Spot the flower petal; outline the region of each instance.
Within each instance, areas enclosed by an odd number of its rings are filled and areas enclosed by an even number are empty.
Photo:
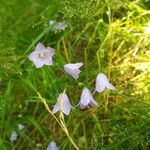
[[[80,102],[83,106],[87,106],[88,105],[92,98],[91,94],[90,96],[90,91],[86,88],[84,88],[82,92]]]
[[[79,72],[79,70],[71,69],[70,69],[66,67],[63,69],[75,79],[78,79],[79,77],[80,70]]]
[[[69,115],[70,114],[71,106],[69,103],[67,104],[63,104],[63,106],[62,110],[64,114]]]
[[[35,51],[41,51],[45,49],[44,45],[43,44],[39,42],[36,46]]]
[[[98,105],[97,102],[93,99],[94,100],[90,101],[90,106],[95,107],[99,106]]]
[[[58,150],[59,149],[54,141],[50,142],[46,150]]]
[[[64,30],[65,30],[66,27],[67,29],[68,25],[64,22],[62,22],[61,25],[61,29]]]
[[[60,106],[62,102],[62,112],[67,115],[69,115],[71,107],[72,107],[69,100],[68,96],[64,93],[61,95]]]
[[[55,104],[53,109],[52,112],[54,113],[58,112],[60,108],[59,104]]]
[[[70,64],[72,63],[64,65],[68,68],[73,69],[79,69],[82,65],[83,67],[83,63],[81,61],[80,63]]]
[[[43,63],[46,65],[50,65],[48,66],[53,65],[53,63],[52,58],[48,58],[50,59],[46,59]]]
[[[101,92],[104,91],[106,86],[105,85],[104,81],[103,81],[99,78],[97,76],[96,81],[96,90],[97,92]]]
[[[103,92],[105,90],[106,86],[109,82],[109,81],[105,74],[101,73],[99,73],[96,78],[96,91],[99,92]]]
[[[55,49],[51,48],[52,47],[47,47],[46,49],[50,55],[51,56],[53,56],[55,53]]]
[[[95,101],[90,91],[86,88],[84,88],[82,92],[82,93],[79,104],[81,109],[83,109],[89,105],[93,107],[99,106],[98,105],[96,101]]]
[[[42,61],[36,60],[38,61],[35,61],[33,62],[37,69],[38,68],[44,67],[42,66],[44,65]]]
[[[62,110],[63,113],[67,115],[69,115],[70,111],[72,106],[71,105],[68,97],[65,93],[61,93],[58,98],[57,101],[57,102],[54,107],[52,111],[54,112],[52,113],[56,113],[57,111]]]
[[[10,138],[11,143],[12,142],[17,140],[17,135],[16,131],[12,131]]]
[[[79,68],[84,64],[82,63],[77,63],[73,64],[68,64],[64,65],[64,70],[71,75],[74,79],[78,79],[79,77],[80,72]]]
[[[83,63],[81,62],[80,63],[76,63],[75,66],[75,67],[79,69],[79,68],[83,66]]]
[[[110,83],[109,83],[106,85],[108,89],[113,90],[115,90],[115,87]]]
[[[80,102],[79,106],[81,109],[85,109],[87,107],[81,103]]]
[[[36,59],[36,54],[38,54],[34,51],[30,53],[28,57],[30,61],[35,61]]]
[[[39,54],[35,51],[34,51],[28,56],[29,60],[31,60],[33,62],[36,67],[37,68],[41,68],[43,66],[43,62],[40,60],[39,60],[37,56]]]
[[[101,73],[100,72],[97,76],[96,81],[96,90],[97,92],[101,92],[105,90],[106,86],[108,89],[115,90],[115,87],[110,83],[109,82],[109,81],[105,74]]]

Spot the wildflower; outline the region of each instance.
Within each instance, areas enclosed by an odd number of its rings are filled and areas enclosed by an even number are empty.
[[[53,141],[51,142],[50,142],[46,150],[59,150],[59,149],[55,142]]]
[[[90,91],[86,88],[84,88],[82,92],[79,104],[80,108],[83,109],[86,107],[90,106],[89,105],[93,107],[99,106],[98,105],[96,101],[95,101]]]
[[[54,24],[55,21],[51,20],[49,22],[50,25]]]
[[[73,76],[74,79],[78,79],[79,77],[80,70],[79,69],[82,65],[83,67],[83,63],[81,61],[80,63],[70,64],[68,64],[64,65],[64,70],[72,76]]]
[[[24,125],[20,124],[18,124],[18,130],[22,130],[26,127]]]
[[[53,30],[64,30],[69,26],[64,22],[56,22],[53,28]]]
[[[54,106],[53,111],[52,109],[53,113],[55,113],[60,110],[64,113],[64,114],[69,115],[71,107],[72,107],[69,100],[68,96],[64,93],[61,93],[58,98],[57,101],[57,102]]]
[[[97,92],[101,92],[105,90],[105,88],[112,89],[110,90],[115,90],[115,88],[109,81],[105,74],[101,73],[100,72],[97,76],[96,81],[96,90]]]
[[[53,64],[52,60],[52,56],[55,54],[55,50],[53,48],[49,47],[45,48],[43,44],[42,43],[38,43],[35,49],[35,51],[34,51],[27,57],[35,64],[36,68],[40,68],[44,65],[49,65],[49,66]]]
[[[17,140],[17,135],[16,131],[12,131],[10,138],[11,143],[12,142]]]

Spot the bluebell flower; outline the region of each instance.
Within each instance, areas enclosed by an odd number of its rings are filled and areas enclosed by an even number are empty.
[[[12,131],[10,138],[11,143],[12,142],[17,140],[17,135],[16,131]]]
[[[83,64],[81,61],[80,63],[70,64],[68,64],[64,65],[64,70],[71,75],[74,79],[78,79],[79,77],[80,72],[79,68],[84,65]]]
[[[69,26],[64,22],[56,22],[54,26],[54,30],[64,30]]]
[[[44,66],[42,65],[49,65],[47,66],[53,65],[53,63],[52,58],[55,53],[55,50],[53,48],[49,47],[45,48],[43,44],[42,43],[38,43],[35,49],[36,50],[32,52],[28,57],[34,64],[36,67],[36,68],[40,68]]]
[[[93,107],[97,107],[98,105],[96,101],[94,99],[90,91],[86,88],[84,88],[82,92],[79,104],[80,108],[83,109],[89,106]]]
[[[49,143],[47,149],[45,150],[59,150],[59,149],[55,142],[53,141]]]
[[[111,90],[115,90],[115,88],[109,81],[105,74],[101,73],[99,73],[96,78],[96,91],[98,92],[102,92],[107,88]]]
[[[70,111],[72,107],[69,100],[68,95],[67,97],[66,93],[61,93],[58,98],[56,104],[55,104],[53,109],[52,112],[55,113],[59,111],[62,111],[64,114],[69,115]]]
[[[68,26],[65,21],[61,22],[56,22],[52,20],[50,20],[49,23],[51,27],[51,30],[54,31],[65,30]]]

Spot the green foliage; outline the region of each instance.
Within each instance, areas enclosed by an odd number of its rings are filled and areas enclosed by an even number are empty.
[[[0,150],[11,149],[36,149],[36,144],[41,143],[44,150],[49,142],[53,140],[60,146],[62,150],[72,150],[74,148],[63,130],[52,116],[50,116],[36,93],[39,92],[45,99],[50,108],[55,104],[58,95],[66,88],[72,104],[76,105],[80,98],[82,88],[86,86],[94,91],[96,75],[101,71],[108,75],[111,81],[116,87],[116,91],[112,92],[106,91],[101,94],[96,93],[95,98],[99,104],[99,108],[90,108],[82,111],[78,108],[74,108],[69,116],[65,118],[66,126],[70,135],[78,147],[82,150],[138,150],[136,149],[148,150],[150,146],[150,85],[150,61],[150,33],[146,33],[145,27],[150,23],[150,19],[149,2],[141,0],[132,1],[128,0],[123,1],[119,0],[55,0],[17,0],[9,1],[1,0],[0,11],[1,15],[0,22],[1,22],[0,29],[0,91]],[[45,66],[40,69],[36,69],[27,57],[34,49],[37,42],[41,42],[56,49],[56,54],[54,58],[54,65],[50,67]],[[80,75],[80,78],[76,81],[63,71],[63,65],[68,63],[68,58],[70,62],[84,62],[84,66]],[[64,21],[68,23],[68,27],[65,31],[59,32],[54,32],[50,31],[49,24],[50,20]],[[12,131],[17,131],[18,135],[18,140],[12,144],[9,139]],[[25,131],[19,131],[16,126],[20,123],[25,125]],[[105,104],[108,99],[108,113],[105,112]],[[65,48],[67,49],[67,59]]]

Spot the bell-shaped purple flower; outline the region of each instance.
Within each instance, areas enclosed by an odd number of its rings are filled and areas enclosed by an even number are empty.
[[[50,26],[52,31],[58,31],[65,30],[68,26],[65,21],[61,22],[58,22],[51,20],[50,19],[49,24]]]
[[[102,92],[107,88],[111,90],[115,90],[115,88],[109,81],[105,74],[101,73],[99,73],[96,78],[96,91],[98,92]]]
[[[89,105],[93,107],[97,107],[98,105],[96,101],[94,99],[90,91],[86,88],[84,88],[82,92],[79,104],[80,108],[83,109],[89,106]]]
[[[12,131],[10,138],[11,143],[12,142],[17,140],[17,135],[16,131]]]
[[[58,112],[59,110],[63,112],[64,114],[69,115],[70,111],[72,107],[69,100],[68,96],[64,93],[61,93],[58,98],[57,101],[57,102],[54,106],[53,110],[51,111],[54,113]]]
[[[30,54],[28,57],[34,64],[36,67],[36,68],[40,68],[44,65],[48,65],[49,66],[53,64],[52,58],[55,53],[55,50],[53,48],[49,47],[45,48],[43,44],[42,43],[38,43],[35,49],[36,50],[31,53]]]
[[[79,68],[84,65],[83,64],[81,61],[80,63],[70,64],[68,64],[64,65],[64,70],[71,75],[74,79],[78,79],[79,77],[80,72]]]
[[[59,149],[55,142],[53,140],[52,143],[51,141],[46,149],[47,150],[59,150]]]
[[[53,30],[65,30],[68,26],[64,21],[62,22],[56,22],[53,28]]]

